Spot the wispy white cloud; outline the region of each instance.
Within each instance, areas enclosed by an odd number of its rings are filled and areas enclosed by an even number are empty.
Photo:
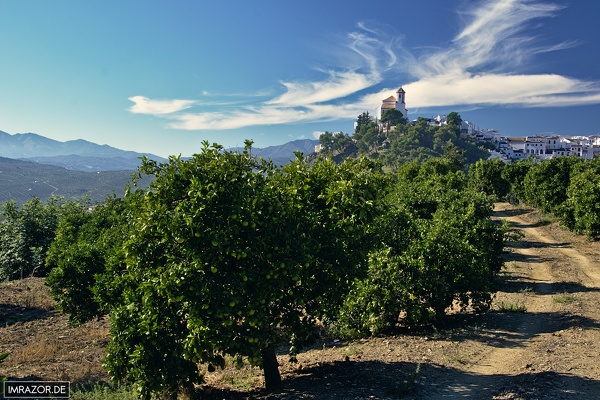
[[[453,39],[450,45],[445,49],[430,51],[419,58],[405,57],[403,61],[416,80],[404,85],[411,107],[468,106],[512,105],[522,107],[569,106],[599,103],[600,82],[591,82],[554,74],[520,74],[520,68],[536,54],[562,50],[578,45],[574,40],[543,47],[536,44],[536,38],[525,34],[525,30],[533,20],[552,17],[564,7],[554,4],[533,2],[529,0],[486,0],[468,13],[461,13],[465,18],[465,26]],[[390,88],[377,93],[382,98],[394,92],[396,88]]]
[[[192,100],[182,100],[178,99],[166,100],[155,100],[142,96],[134,96],[127,99],[135,103],[129,109],[132,113],[145,114],[162,115],[175,113],[192,107],[196,101]]]
[[[411,103],[414,107],[449,106],[460,104],[495,105],[519,105],[528,107],[575,105],[590,104],[594,98],[600,99],[600,91],[597,85],[553,74],[541,75],[512,75],[489,74],[460,77],[437,76],[415,82],[406,86],[407,92],[411,93]]]
[[[359,91],[370,87],[379,82],[379,79],[373,75],[359,73],[355,71],[345,71],[341,72],[329,71],[329,79],[325,81],[309,82],[281,82],[286,89],[285,93],[265,103],[267,105],[283,106],[286,107],[302,106],[336,100],[353,94]]]
[[[408,106],[414,108],[446,106],[472,106],[509,105],[524,107],[564,106],[600,103],[600,83],[581,80],[556,74],[524,74],[521,67],[536,54],[561,50],[574,46],[577,42],[567,41],[544,47],[539,45],[536,37],[527,33],[532,21],[552,17],[563,8],[559,5],[528,0],[482,0],[468,12],[461,12],[465,24],[445,49],[430,48],[418,57],[403,45],[398,37],[390,37],[364,23],[358,23],[358,31],[348,34],[346,44],[346,68],[322,71],[323,79],[311,81],[281,82],[282,92],[277,95],[262,93],[263,101],[254,96],[236,96],[235,100],[205,92],[204,96],[211,100],[152,100],[142,96],[134,96],[129,99],[135,103],[129,110],[134,113],[159,115],[170,120],[169,126],[176,129],[195,130],[218,130],[242,128],[247,126],[285,124],[352,119],[364,111],[373,112],[383,99],[394,93],[401,82],[394,82],[393,88],[376,90],[393,72],[397,80],[401,69],[407,82],[403,84],[408,96]]]

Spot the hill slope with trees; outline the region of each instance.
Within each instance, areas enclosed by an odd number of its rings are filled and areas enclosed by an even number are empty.
[[[409,123],[397,110],[386,110],[379,124],[367,112],[358,116],[353,135],[338,133],[325,132],[320,138],[321,151],[319,155],[310,155],[313,159],[318,156],[331,157],[334,161],[339,162],[348,157],[357,157],[361,155],[380,160],[387,170],[396,171],[405,163],[413,161],[421,162],[438,157],[444,157],[452,160],[458,165],[469,165],[481,159],[486,159],[490,156],[487,150],[461,137],[461,119],[459,114],[454,112],[447,115],[447,124],[440,126],[431,126],[426,119],[420,118],[413,123]]]
[[[0,157],[0,203],[13,200],[20,204],[34,197],[44,200],[48,199],[52,196],[59,196],[69,199],[79,199],[87,197],[96,202],[102,202],[105,197],[113,194],[122,195],[128,182],[136,171],[106,171],[94,173],[75,171],[59,167]]]

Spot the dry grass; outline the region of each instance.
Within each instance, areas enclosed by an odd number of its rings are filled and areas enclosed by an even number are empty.
[[[53,310],[56,304],[54,300],[49,296],[50,290],[47,286],[40,284],[40,278],[26,278],[26,279],[7,282],[3,286],[3,290],[2,294],[3,298],[3,303],[11,304],[25,308],[34,308],[47,311]]]
[[[64,356],[65,350],[61,348],[61,344],[56,338],[46,337],[42,335],[36,335],[23,346],[17,348],[12,352],[10,354],[10,362],[13,364],[26,365],[26,364],[55,362]]]
[[[225,389],[240,391],[247,391],[264,385],[263,371],[256,367],[252,367],[246,364],[242,368],[238,369],[228,364],[225,369],[222,370],[218,368],[215,372],[202,371],[205,377],[206,384],[209,386],[219,386]]]
[[[2,297],[0,301],[0,353],[9,353],[2,366],[2,375],[18,378],[37,378],[45,380],[64,380],[74,382],[107,381],[108,377],[101,365],[108,339],[108,320],[93,321],[78,327],[69,326],[67,317],[54,310],[55,303],[49,296],[49,289],[42,278],[28,278],[21,281],[6,282],[2,284]]]

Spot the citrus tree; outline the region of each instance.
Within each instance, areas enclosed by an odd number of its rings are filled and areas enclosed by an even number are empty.
[[[506,164],[499,158],[494,159],[480,160],[470,166],[469,171],[469,182],[471,187],[475,190],[480,191],[486,194],[495,196],[496,201],[505,198],[508,194],[510,190],[510,182],[503,177],[503,172]]]
[[[559,157],[548,160],[532,165],[525,176],[523,182],[525,199],[529,205],[540,208],[543,212],[561,215],[561,207],[567,198],[567,190],[569,186],[571,177],[571,172],[574,167],[584,162],[584,161],[573,156],[571,157]]]
[[[524,180],[529,171],[535,164],[530,158],[511,163],[505,165],[501,173],[501,177],[510,184],[510,192],[520,201],[526,201],[526,188],[524,185]]]
[[[69,316],[70,323],[79,324],[106,315],[119,300],[120,295],[118,282],[124,268],[121,251],[122,245],[126,237],[128,209],[127,204],[132,195],[128,195],[125,199],[109,196],[104,203],[91,207],[72,207],[65,211],[58,225],[55,238],[47,252],[46,267],[50,272],[45,282],[51,289],[51,296],[57,301],[57,308]]]
[[[578,165],[574,168],[569,186],[567,190],[567,198],[562,215],[562,222],[572,229],[579,233],[587,235],[591,239],[598,239],[600,236],[600,159],[597,158]]]
[[[457,306],[462,310],[484,311],[489,308],[494,290],[494,278],[503,264],[502,254],[507,227],[495,223],[491,220],[492,202],[490,197],[469,188],[466,177],[449,159],[434,159],[423,164],[409,163],[400,169],[397,183],[385,200],[385,212],[378,217],[375,224],[379,233],[379,246],[370,254],[367,275],[353,282],[352,289],[340,311],[338,326],[342,334],[354,335],[375,334],[393,329],[399,322],[408,327],[439,322],[449,307]]]
[[[45,203],[38,198],[32,198],[20,206],[14,201],[9,201],[0,206],[0,280],[10,279],[17,279],[29,276],[46,276],[49,271],[45,265],[46,253],[54,238],[56,228],[63,212],[67,209],[76,207],[76,203],[71,201],[67,202],[58,197],[52,197]]]
[[[222,367],[226,356],[231,356],[239,366],[245,360],[264,369],[267,389],[281,384],[275,348],[284,339],[290,341],[292,354],[313,335],[316,318],[335,314],[353,279],[364,271],[369,242],[368,223],[376,213],[376,199],[384,182],[377,167],[369,160],[349,161],[339,166],[327,160],[318,160],[311,168],[301,157],[279,170],[269,162],[250,156],[250,141],[243,153],[224,151],[220,146],[204,144],[202,151],[188,160],[173,157],[163,165],[145,159],[140,172],[155,176],[149,189],[130,203],[130,229],[123,247],[124,270],[119,285],[122,294],[111,310],[111,336],[105,365],[113,378],[130,380],[139,384],[144,398],[156,391],[174,396],[177,391],[203,381],[198,369],[200,363]]]

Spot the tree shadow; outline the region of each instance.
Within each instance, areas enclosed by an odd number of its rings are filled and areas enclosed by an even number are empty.
[[[593,379],[554,372],[525,372],[514,375],[495,374],[489,375],[477,374],[440,366],[429,365],[424,370],[424,374],[428,375],[427,383],[420,382],[419,388],[413,396],[405,397],[412,399],[437,399],[444,398],[493,399],[497,398],[508,399],[597,399],[600,388],[600,382]]]
[[[571,243],[566,242],[558,243],[551,243],[529,240],[522,240],[521,243],[523,244],[515,247],[520,248],[572,248],[572,247]]]
[[[518,209],[497,210],[493,212],[493,215],[497,217],[511,217],[518,216],[530,213],[532,211],[530,210],[523,209],[521,208],[516,208]]]
[[[0,326],[6,327],[17,323],[21,323],[39,319],[43,319],[53,315],[56,311],[50,311],[43,308],[35,307],[25,307],[12,304],[0,304]]]
[[[539,256],[535,255],[530,255],[514,252],[504,252],[504,258],[506,262],[511,262],[534,263],[541,263],[547,261]]]
[[[600,329],[600,323],[594,319],[572,314],[557,312],[524,312],[520,313],[514,312],[501,312],[491,311],[476,320],[471,321],[472,328],[459,334],[452,335],[452,339],[458,341],[474,340],[496,348],[516,348],[523,347],[528,340],[543,334],[551,334],[574,327],[588,329]]]
[[[549,295],[594,292],[599,292],[600,288],[588,287],[577,282],[569,282],[567,281],[548,283],[536,281],[530,281],[528,278],[514,274],[508,275],[499,275],[497,279],[498,289],[503,292],[508,293],[518,293],[544,295]]]
[[[534,222],[530,222],[524,223],[516,221],[510,221],[510,225],[515,228],[523,229],[526,228],[535,228],[549,225],[553,222],[544,220],[539,220],[541,221]]]
[[[600,382],[592,379],[553,372],[526,372],[515,375],[494,374],[485,375],[430,363],[364,361],[335,361],[320,364],[301,370],[284,374],[283,388],[270,392],[265,390],[241,391],[214,389],[200,393],[197,398],[210,399],[259,399],[266,400],[321,399],[325,400],[342,399],[424,399],[463,398],[467,399],[518,398],[530,399],[545,398],[560,399],[564,398],[595,399],[600,391]]]

